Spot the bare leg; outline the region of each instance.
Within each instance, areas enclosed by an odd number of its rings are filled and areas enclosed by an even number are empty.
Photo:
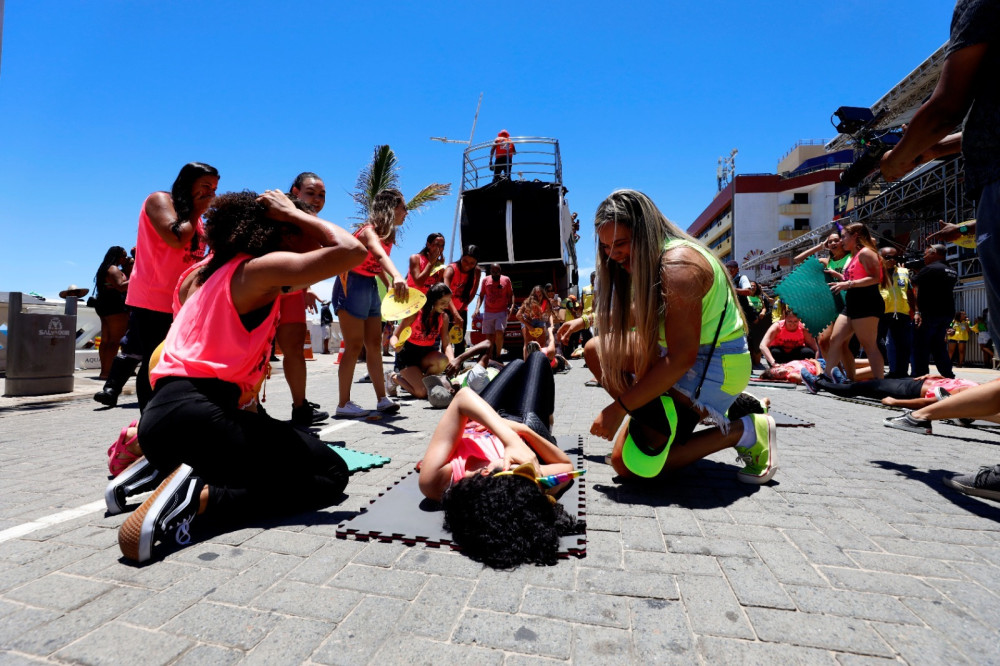
[[[395,375],[395,379],[396,383],[416,398],[422,399],[427,397],[427,392],[422,380],[424,375],[418,366],[410,366],[405,368]]]
[[[868,317],[851,320],[851,324],[868,359],[873,378],[883,380],[885,363],[877,346],[877,333],[879,317]]]
[[[289,387],[292,399],[293,408],[301,406],[305,402],[307,376],[306,363],[303,350],[306,336],[306,327],[305,323],[294,323],[280,324],[277,329],[276,340],[283,353],[282,364],[285,379]]]
[[[1000,413],[1000,379],[996,379],[987,383],[958,392],[944,400],[912,412],[912,416],[917,419],[936,420],[955,418],[976,418],[993,416]]]
[[[369,317],[363,322],[364,340],[364,345],[366,352],[366,362],[369,375],[378,400],[385,398],[385,389],[384,382],[379,380],[383,375],[382,352],[382,323],[380,317]]]
[[[841,361],[844,356],[844,349],[853,332],[851,325],[851,321],[844,315],[839,315],[833,324],[826,359],[826,374],[832,376],[832,371]]]
[[[346,309],[341,309],[338,315],[344,343],[344,351],[338,371],[339,401],[338,406],[343,407],[351,399],[351,389],[355,367],[362,348],[364,346],[365,320],[359,319],[348,313]],[[377,383],[373,378],[373,383]]]
[[[697,432],[685,443],[671,448],[664,467],[665,471],[674,470],[691,464],[716,452],[735,446],[743,434],[743,428],[742,421],[736,421],[729,427],[729,432],[724,434],[719,428],[711,428]],[[627,428],[622,428],[616,439],[612,455],[612,466],[619,475],[626,478],[638,478],[625,465],[622,459],[622,450],[627,432]]]

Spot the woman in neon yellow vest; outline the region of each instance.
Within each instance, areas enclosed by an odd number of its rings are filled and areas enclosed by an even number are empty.
[[[613,192],[597,209],[595,223],[598,238],[597,285],[594,304],[599,336],[588,342],[585,353],[589,367],[614,400],[595,419],[590,433],[615,442],[611,462],[621,476],[656,477],[661,471],[686,465],[717,451],[735,446],[745,467],[737,475],[742,482],[761,484],[771,479],[776,469],[774,420],[765,414],[750,414],[731,423],[726,413],[748,383],[751,367],[741,312],[726,270],[712,254],[667,219],[646,195],[630,189]],[[590,323],[585,317],[563,325],[559,337],[566,337]],[[717,426],[692,435],[693,428],[705,417]]]

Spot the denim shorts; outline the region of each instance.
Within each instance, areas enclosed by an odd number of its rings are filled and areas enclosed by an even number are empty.
[[[730,423],[725,414],[736,398],[747,386],[751,375],[752,363],[745,337],[741,336],[737,339],[721,343],[715,349],[706,373],[705,369],[712,346],[708,344],[700,346],[695,364],[673,387],[690,399],[695,406],[708,412],[708,419],[725,431]],[[694,396],[704,371],[705,376],[698,398]]]
[[[339,315],[341,310],[345,310],[352,316],[359,319],[374,317],[381,319],[381,302],[376,282],[377,278],[348,272],[346,291],[340,276],[335,279],[332,297],[334,312]]]

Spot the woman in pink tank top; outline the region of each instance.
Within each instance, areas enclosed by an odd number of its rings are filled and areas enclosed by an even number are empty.
[[[246,407],[267,368],[269,348],[277,324],[280,295],[333,276],[362,262],[367,252],[349,232],[298,209],[280,190],[270,190],[259,197],[251,191],[221,195],[207,214],[206,236],[212,251],[211,259],[184,279],[179,289],[180,310],[165,339],[161,358],[152,375],[155,391],[139,423],[138,436],[144,456],[113,481],[104,494],[112,514],[124,510],[128,495],[159,487],[120,527],[119,540],[124,557],[142,563],[157,554],[156,548],[174,548],[191,543],[190,523],[201,513],[211,512],[221,521],[282,514],[329,505],[341,496],[349,474],[343,460],[316,438]],[[294,246],[298,252],[283,251]]]
[[[390,277],[396,298],[405,300],[409,289],[405,281],[388,256],[396,237],[396,229],[404,223],[408,212],[403,194],[395,189],[386,189],[377,194],[371,204],[370,217],[354,234],[369,252],[361,266],[337,277],[333,288],[332,307],[338,318],[344,342],[344,350],[338,371],[339,400],[336,415],[340,417],[364,417],[370,412],[351,400],[351,392],[355,367],[363,347],[366,351],[366,363],[378,401],[376,407],[379,412],[392,413],[399,411],[399,404],[386,396],[386,384],[376,378],[384,377],[381,356],[382,325],[379,293],[375,280],[380,279],[388,286]]]
[[[546,355],[536,352],[526,361],[514,359],[484,389],[481,396],[468,387],[460,389],[443,414],[420,464],[420,490],[429,499],[443,501],[445,523],[464,554],[491,567],[507,569],[526,563],[556,564],[560,535],[579,533],[583,526],[555,502],[554,494],[570,482],[575,474],[569,456],[555,444],[548,430],[554,402],[554,380]]]
[[[140,212],[135,264],[131,272],[126,303],[131,308],[128,337],[130,344],[138,348],[141,359],[136,380],[136,392],[140,410],[144,409],[152,393],[148,379],[149,359],[166,334],[172,322],[171,298],[178,278],[184,270],[204,256],[201,218],[214,198],[219,179],[219,172],[210,165],[193,162],[182,167],[169,192],[154,192],[147,197]],[[114,407],[122,388],[136,366],[126,357],[118,357],[114,362],[104,389],[94,396],[95,401]]]

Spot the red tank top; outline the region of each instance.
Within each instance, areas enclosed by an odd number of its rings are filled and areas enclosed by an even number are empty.
[[[467,309],[468,306],[475,294],[470,292],[468,301],[461,298],[464,295],[467,284],[474,279],[474,271],[480,270],[476,268],[467,273],[462,273],[459,262],[451,263],[454,272],[449,286],[452,292],[452,302],[456,309],[460,311]]]
[[[432,315],[432,325],[430,330],[424,331],[422,321],[422,313],[418,313],[411,325],[411,335],[407,341],[415,345],[427,347],[434,345],[439,338],[444,340],[444,334],[445,318],[443,314],[436,314],[437,322],[434,326],[434,318]]]
[[[370,252],[370,251],[362,264],[352,269],[351,272],[370,277],[376,277],[382,274],[383,270],[377,258]],[[380,239],[380,243],[387,256],[391,254],[392,245]],[[352,234],[358,239],[365,228],[373,228],[372,225],[364,225]]]
[[[429,288],[435,284],[443,281],[444,271],[442,270],[434,274],[428,276],[422,286],[417,285],[414,279],[410,273],[407,273],[406,282],[409,287],[416,289],[425,294],[426,294]],[[418,272],[422,272],[430,261],[428,257],[421,253],[418,256],[419,265]]]
[[[773,346],[780,346],[784,351],[788,352],[805,346],[805,340],[804,331],[801,322],[795,331],[789,331],[786,327],[782,319],[776,335],[773,341]]]
[[[238,385],[241,392],[239,408],[245,408],[255,401],[258,388],[264,378],[279,314],[279,299],[274,300],[264,321],[250,332],[246,330],[232,301],[231,282],[237,268],[252,257],[241,253],[213,273],[203,285],[190,296],[177,314],[164,342],[161,360],[150,373],[150,381],[153,386],[162,377],[213,378]]]
[[[146,213],[144,201],[139,218],[135,265],[131,274],[126,302],[128,306],[168,313],[172,312],[172,296],[179,276],[185,269],[202,258],[204,254],[204,247],[199,240],[196,250],[192,252],[190,243],[183,248],[172,248],[160,237]],[[201,239],[203,234],[203,225],[200,218],[196,225],[196,237]]]

